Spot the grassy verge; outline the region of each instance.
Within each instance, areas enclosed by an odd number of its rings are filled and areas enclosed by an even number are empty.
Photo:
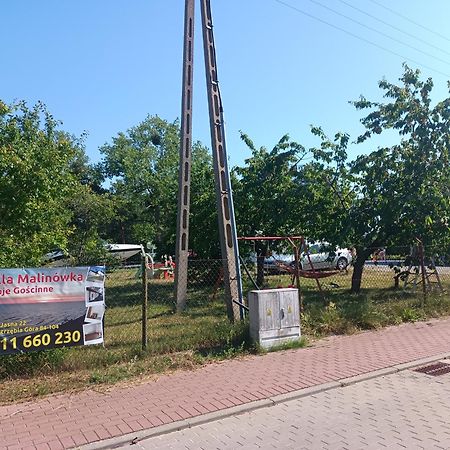
[[[318,338],[332,334],[350,334],[360,330],[375,329],[387,326],[450,315],[450,272],[441,276],[443,292],[434,285],[424,301],[421,285],[414,289],[413,285],[394,289],[393,272],[387,267],[367,267],[363,276],[360,294],[350,294],[352,271],[337,274],[329,278],[321,279],[321,294],[314,279],[301,279],[301,289],[304,300],[304,312],[301,318],[302,332],[311,338]],[[289,276],[284,275],[266,277],[266,287],[285,287],[291,284]]]
[[[261,351],[250,343],[247,322],[231,324],[227,320],[221,292],[213,293],[213,283],[207,286],[200,283],[191,289],[186,312],[179,315],[173,313],[173,282],[160,280],[151,282],[148,315],[148,347],[145,351],[141,349],[140,335],[141,331],[140,280],[133,271],[121,271],[110,275],[107,284],[107,312],[105,316],[105,346],[82,347],[3,357],[0,361],[0,403],[15,402],[57,392],[68,392],[90,387],[98,390],[115,383],[147,378],[178,369],[188,370],[215,360],[244,356]],[[305,337],[314,339],[331,334],[353,333],[363,329],[372,329],[394,324],[450,315],[450,295],[435,293],[429,295],[422,309],[420,291],[393,290],[392,272],[373,270],[366,272],[362,292],[357,295],[349,295],[351,274],[338,275],[322,281],[323,296],[318,290],[314,280],[302,280],[302,291],[306,308],[302,316],[302,332]],[[273,287],[290,285],[288,275],[267,276],[267,285]],[[450,291],[450,278],[444,281],[445,290]],[[305,345],[304,339],[299,345]]]

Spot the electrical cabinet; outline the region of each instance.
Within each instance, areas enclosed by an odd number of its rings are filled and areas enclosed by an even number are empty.
[[[258,290],[250,291],[248,295],[248,300],[250,324],[250,335],[254,342],[258,342],[262,347],[267,349],[288,342],[299,339],[301,335],[298,296],[298,289],[287,288],[285,289],[280,289]]]

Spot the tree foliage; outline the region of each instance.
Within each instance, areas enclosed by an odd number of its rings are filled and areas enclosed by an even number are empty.
[[[104,145],[100,150],[104,156],[103,165],[104,173],[111,183],[110,190],[115,199],[117,207],[117,213],[109,234],[122,242],[134,242],[145,243],[149,241],[156,243],[160,254],[173,254],[175,245],[179,159],[179,126],[178,121],[170,123],[156,116],[148,116],[145,120],[125,133],[120,133],[112,139],[112,143]],[[217,225],[217,216],[215,212],[213,175],[211,158],[207,150],[197,141],[192,147],[191,188],[191,226],[190,247],[203,256],[217,255],[217,240],[215,240]]]
[[[433,86],[432,79],[421,81],[419,70],[412,70],[406,64],[399,85],[383,80],[378,84],[384,93],[385,102],[372,102],[362,97],[352,104],[359,110],[370,111],[361,121],[367,130],[358,138],[358,142],[364,142],[375,134],[380,134],[387,130],[395,130],[399,135],[399,143],[390,147],[379,148],[367,155],[361,155],[349,165],[355,193],[355,198],[349,211],[346,228],[353,241],[357,244],[358,256],[353,277],[352,290],[359,291],[365,258],[377,247],[389,245],[411,245],[417,237],[426,245],[443,245],[449,241],[450,191],[449,147],[450,141],[450,97],[433,105],[430,97]]]
[[[353,105],[359,110],[372,110],[362,121],[367,131],[358,138],[359,143],[367,140],[374,134],[379,134],[386,130],[396,130],[401,138],[399,143],[387,148],[381,148],[367,155],[361,156],[352,163],[351,170],[358,182],[356,186],[359,202],[354,213],[363,215],[357,222],[367,224],[357,233],[367,236],[367,241],[382,242],[387,241],[400,244],[410,243],[416,237],[420,237],[427,246],[438,244],[448,237],[450,208],[450,175],[449,158],[450,136],[450,97],[433,106],[430,95],[434,84],[430,78],[422,82],[419,70],[413,70],[405,65],[403,74],[398,85],[382,80],[379,85],[388,101],[384,103],[368,101],[363,97]]]
[[[241,132],[241,138],[252,154],[242,166],[234,168],[232,175],[238,234],[242,236],[303,235],[309,239],[356,247],[358,255],[353,276],[353,291],[359,291],[365,259],[375,248],[383,246],[408,246],[418,237],[428,246],[450,246],[450,240],[450,97],[436,103],[432,102],[433,80],[422,80],[419,72],[406,66],[398,84],[382,80],[379,84],[383,96],[382,101],[371,101],[361,96],[353,105],[365,115],[361,121],[366,131],[356,139],[358,143],[369,141],[375,135],[395,131],[399,139],[391,146],[382,146],[349,162],[347,154],[350,142],[347,133],[338,133],[329,138],[319,126],[310,130],[321,140],[316,147],[308,149],[284,135],[272,149],[255,146],[250,137]],[[65,248],[81,262],[90,262],[101,256],[103,242],[157,243],[158,254],[174,254],[175,245],[179,159],[179,124],[152,115],[125,132],[120,132],[100,149],[103,159],[99,165],[91,165],[86,156],[83,137],[77,138],[58,129],[59,125],[41,103],[29,109],[23,102],[8,106],[0,102],[0,264],[4,266],[39,264],[41,255],[55,247]],[[200,142],[193,143],[191,174],[190,246],[200,257],[218,257],[220,253],[211,154]],[[259,242],[256,251],[263,259],[269,250],[267,243]]]
[[[252,156],[245,161],[245,167],[236,167],[234,171],[236,178],[234,190],[238,228],[240,234],[245,236],[291,234],[301,231],[301,223],[294,223],[292,214],[290,213],[296,187],[295,181],[296,173],[296,166],[306,154],[306,150],[302,146],[291,140],[288,135],[283,136],[275,146],[269,151],[264,147],[256,148],[250,138],[245,134],[241,132],[241,138],[252,152]]]
[[[303,235],[310,240],[326,241],[332,244],[344,245],[349,243],[349,237],[343,233],[347,212],[354,199],[354,193],[347,163],[347,148],[349,140],[349,135],[345,133],[336,133],[331,140],[320,127],[311,127],[311,132],[321,140],[320,146],[310,149],[311,160],[299,167],[297,173],[296,182],[298,187],[296,194],[298,215],[297,219],[302,226]]]
[[[313,128],[312,132],[324,138],[321,147],[309,149],[290,139],[288,135],[283,136],[270,152],[264,147],[257,149],[249,137],[241,132],[241,137],[252,152],[252,157],[245,161],[245,166],[235,168],[236,180],[235,195],[238,231],[242,236],[303,236],[312,239],[336,239],[341,236],[340,229],[342,210],[338,205],[349,192],[347,179],[343,175],[345,170],[347,135],[337,134],[334,142],[328,141],[320,128]],[[263,263],[271,245],[276,249],[293,252],[288,241],[278,242],[261,241],[255,240],[258,271],[257,281],[260,285],[263,280]]]
[[[356,246],[358,256],[353,274],[352,290],[359,291],[365,259],[378,247],[391,246],[409,246],[419,237],[427,245],[448,245],[450,238],[450,179],[449,156],[450,134],[450,97],[433,105],[431,99],[433,83],[431,79],[421,80],[419,71],[405,66],[399,85],[383,80],[378,85],[383,92],[385,101],[373,102],[362,97],[352,104],[359,110],[369,112],[361,121],[366,130],[356,141],[360,143],[388,130],[394,130],[399,134],[398,143],[389,147],[378,148],[351,161],[347,159],[349,136],[339,132],[330,140],[320,127],[313,127],[311,132],[320,138],[320,145],[307,151],[299,144],[291,142],[285,135],[270,153],[263,147],[257,150],[247,135],[241,136],[252,151],[252,157],[246,161],[245,167],[235,169],[239,179],[237,194],[238,227],[243,234],[301,234],[311,239],[318,239],[342,245]]]
[[[111,183],[111,191],[117,201],[118,213],[110,234],[115,235],[123,242],[133,242],[144,243],[150,240],[154,240],[160,243],[167,241],[168,226],[173,217],[173,203],[176,198],[177,180],[178,136],[178,127],[176,123],[170,124],[155,116],[149,116],[142,122],[125,133],[121,132],[112,139],[112,143],[103,145],[100,150],[104,157],[103,163],[104,173]]]
[[[108,261],[108,255],[104,244],[108,239],[109,224],[115,218],[116,206],[113,196],[103,186],[104,180],[100,165],[91,165],[86,154],[84,144],[84,135],[80,138],[66,134],[67,139],[71,140],[74,150],[74,154],[69,163],[71,172],[77,181],[74,187],[74,194],[66,198],[66,206],[70,213],[70,226],[72,230],[67,243],[67,252],[71,257],[72,263],[80,265],[96,264]]]
[[[76,180],[70,169],[70,162],[75,152],[71,142],[57,131],[58,123],[53,118],[42,103],[38,103],[31,109],[23,102],[8,106],[0,101],[0,240],[2,244],[0,252],[0,265],[4,267],[39,264],[41,256],[55,246],[64,247],[72,230],[69,225],[70,213],[66,207],[66,200],[74,194]]]

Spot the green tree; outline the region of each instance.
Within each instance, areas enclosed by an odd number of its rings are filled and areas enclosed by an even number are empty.
[[[125,133],[120,133],[100,149],[104,156],[103,163],[104,173],[111,183],[111,191],[118,211],[114,221],[108,235],[115,241],[145,243],[151,240],[155,243],[160,254],[173,254],[175,248],[179,157],[179,126],[178,121],[171,123],[156,116],[148,116],[145,120]],[[212,159],[206,148],[196,141],[192,147],[190,237],[189,246],[202,256],[217,256],[217,216],[215,212]]]
[[[189,239],[189,247],[201,258],[221,258],[219,238],[218,219],[216,205],[213,166],[211,152],[198,142],[193,146],[193,152],[191,172],[191,195]]]
[[[352,189],[352,181],[349,171],[347,157],[347,148],[349,140],[349,135],[345,133],[336,133],[331,140],[320,127],[312,127],[311,132],[322,140],[319,147],[310,148],[310,157],[307,162],[297,168],[296,181],[297,189],[295,195],[294,211],[296,212],[295,218],[301,223],[303,235],[310,241],[326,241],[333,245],[349,245],[349,239],[343,232],[346,222],[348,209],[354,199],[354,193]]]
[[[71,231],[69,226],[70,214],[66,207],[67,199],[72,196],[77,182],[70,169],[70,162],[75,153],[72,143],[57,130],[58,124],[42,103],[38,103],[31,109],[23,102],[8,106],[0,101],[0,240],[2,244],[0,251],[0,265],[4,267],[15,266],[38,265],[43,254],[55,247],[65,247]]]
[[[355,192],[355,198],[349,211],[346,230],[357,245],[357,258],[353,275],[352,290],[357,293],[360,289],[364,262],[374,248],[389,245],[410,245],[417,236],[427,245],[442,245],[449,240],[450,192],[449,148],[450,142],[450,97],[433,105],[430,97],[433,86],[432,79],[421,81],[420,72],[404,65],[404,72],[397,85],[382,79],[379,83],[387,102],[372,102],[362,97],[353,103],[358,110],[370,110],[369,114],[361,120],[366,129],[365,133],[358,138],[359,143],[387,130],[396,130],[401,142],[390,147],[383,147],[367,155],[362,155],[349,165]]]
[[[111,183],[111,189],[118,207],[117,217],[110,233],[114,241],[146,243],[151,240],[157,243],[161,251],[166,251],[163,247],[168,237],[168,225],[174,216],[173,208],[176,203],[178,160],[178,123],[169,123],[156,116],[149,116],[142,122],[125,133],[120,133],[112,139],[112,143],[105,145],[99,149],[104,156],[103,163],[104,173]]]
[[[332,243],[337,242],[342,236],[342,225],[348,198],[351,194],[346,165],[348,135],[340,133],[335,136],[333,141],[329,140],[320,128],[313,127],[312,132],[323,140],[319,148],[307,149],[300,144],[291,140],[287,135],[283,136],[270,152],[264,147],[257,149],[247,135],[241,134],[242,139],[252,151],[252,157],[246,160],[244,167],[234,168],[237,181],[235,191],[237,226],[240,234],[246,236],[290,236],[299,235],[311,240],[326,240]],[[263,263],[268,251],[269,241],[255,241],[255,248],[257,255],[257,283],[261,284],[264,278]],[[288,243],[279,244],[272,242],[276,249],[293,252]]]
[[[359,110],[369,110],[369,114],[361,120],[367,131],[356,142],[362,142],[387,130],[395,130],[399,135],[399,144],[380,148],[351,162],[347,161],[348,134],[338,133],[330,140],[319,127],[313,127],[311,131],[321,139],[320,146],[306,151],[301,145],[291,142],[284,136],[270,153],[265,148],[257,149],[246,135],[241,136],[253,152],[243,168],[237,168],[236,208],[240,233],[246,235],[301,234],[310,239],[326,240],[333,244],[355,246],[357,251],[352,280],[352,292],[359,292],[366,258],[377,248],[387,246],[409,246],[419,237],[426,246],[448,246],[450,239],[450,175],[449,156],[450,134],[450,97],[433,105],[431,101],[432,79],[421,81],[419,71],[411,69],[405,65],[403,74],[398,85],[383,80],[378,84],[384,94],[385,102],[372,102],[362,97],[353,104]],[[266,254],[267,248],[262,242],[257,249],[262,258]],[[261,281],[262,261],[259,279]]]
[[[68,199],[67,206],[71,213],[71,217],[72,233],[69,238],[67,248],[68,253],[72,256],[74,264],[81,265],[97,264],[108,261],[108,255],[104,244],[107,240],[106,225],[113,220],[115,211],[115,205],[113,199],[107,194],[100,194],[93,192],[90,186],[86,185],[79,185],[76,190],[76,194]]]
[[[114,220],[116,207],[114,200],[109,192],[102,186],[104,179],[100,165],[91,165],[85,152],[84,137],[79,138],[66,134],[66,139],[71,141],[74,152],[70,162],[70,170],[77,180],[74,194],[67,198],[66,207],[70,212],[71,218],[70,225],[72,232],[67,243],[67,253],[71,256],[73,264],[96,264],[110,261],[104,244],[108,237],[108,225]]]
[[[301,232],[301,223],[295,221],[293,212],[297,188],[296,181],[297,165],[307,153],[303,146],[291,140],[288,135],[283,136],[275,146],[270,151],[264,147],[256,148],[251,139],[245,134],[241,132],[241,138],[252,152],[252,156],[246,160],[244,166],[234,168],[235,183],[234,190],[234,197],[238,234],[242,236],[261,236],[294,235]],[[264,278],[263,264],[268,252],[269,241],[255,241],[255,248],[257,256],[257,284],[262,285]]]

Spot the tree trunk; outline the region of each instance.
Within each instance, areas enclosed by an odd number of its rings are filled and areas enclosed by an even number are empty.
[[[359,293],[361,288],[362,275],[363,273],[365,262],[367,258],[371,253],[371,249],[363,248],[357,248],[357,253],[356,260],[354,264],[351,286],[351,293]]]

